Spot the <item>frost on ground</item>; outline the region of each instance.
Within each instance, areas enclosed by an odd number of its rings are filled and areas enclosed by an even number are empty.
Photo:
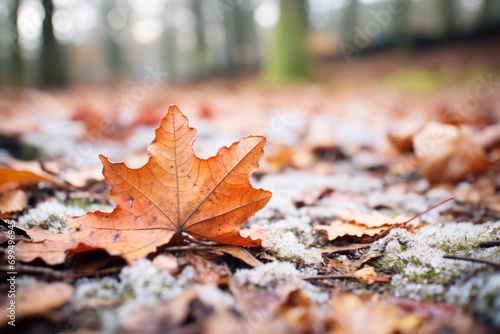
[[[383,183],[380,179],[362,174],[337,173],[330,175],[319,175],[312,173],[293,171],[289,171],[276,175],[267,175],[260,181],[258,185],[273,192],[273,196],[267,206],[250,219],[250,224],[265,230],[264,245],[278,260],[300,262],[305,265],[317,267],[321,265],[322,258],[320,251],[312,246],[318,240],[312,224],[335,218],[337,209],[344,209],[367,213],[371,213],[372,209],[382,204],[390,209],[390,215],[402,214],[410,216],[415,215],[452,196],[448,191],[440,190],[429,190],[423,195],[415,193],[393,193],[385,191]],[[439,213],[449,210],[451,203],[446,203],[421,216],[421,221],[429,223],[438,223],[443,221]],[[318,199],[320,192],[329,189],[344,196]],[[301,201],[305,205],[296,205]]]
[[[31,209],[24,215],[19,218],[17,225],[22,228],[29,229],[35,226],[39,226],[55,233],[65,233],[69,231],[69,227],[65,223],[66,218],[83,215],[87,212],[81,208],[69,206],[67,206],[59,202],[53,201],[49,201],[40,204],[35,208]]]
[[[380,179],[357,173],[337,173],[325,176],[311,173],[290,171],[275,175],[266,175],[258,182],[258,186],[273,191],[273,197],[267,206],[250,219],[248,226],[264,230],[263,249],[277,260],[252,269],[237,269],[233,276],[235,283],[253,292],[286,294],[290,288],[299,290],[313,302],[326,307],[331,299],[329,290],[317,282],[312,284],[301,277],[323,274],[328,267],[321,249],[321,237],[312,225],[335,218],[338,208],[368,213],[381,206],[391,215],[403,214],[409,216],[420,213],[450,196],[449,191],[423,188],[420,192],[389,192]],[[481,224],[463,223],[447,223],[444,214],[452,207],[450,201],[421,217],[425,225],[412,233],[402,229],[393,229],[384,237],[371,244],[370,252],[383,255],[367,263],[376,267],[377,274],[392,276],[391,283],[368,286],[356,282],[346,283],[345,287],[363,291],[379,289],[396,296],[419,300],[442,302],[463,307],[488,318],[500,327],[500,275],[493,266],[442,258],[444,254],[483,258],[498,262],[500,258],[500,247],[476,248],[480,241],[500,240],[500,221]],[[227,291],[214,285],[202,285],[195,282],[197,274],[192,266],[185,266],[177,276],[160,269],[149,260],[143,259],[133,265],[124,267],[118,276],[78,280],[72,306],[76,312],[87,309],[96,309],[102,328],[112,331],[117,328],[131,315],[152,305],[169,302],[191,288],[195,289],[198,300],[207,307],[225,306],[237,313],[242,311],[237,298]],[[67,232],[64,222],[67,217],[85,214],[86,210],[52,201],[43,203],[22,216],[16,224],[25,228],[40,226],[56,233]],[[335,259],[348,263],[350,259],[346,254],[337,254]],[[329,190],[335,196],[321,196],[325,189]]]
[[[479,242],[500,239],[500,221],[481,224],[447,222],[443,214],[452,207],[453,202],[447,202],[420,217],[426,225],[413,233],[400,229],[393,229],[388,235],[372,244],[370,251],[384,255],[374,263],[380,275],[392,275],[391,283],[383,287],[397,296],[420,300],[442,302],[463,307],[492,319],[496,325],[500,325],[500,275],[489,265],[442,258],[444,254],[449,254],[487,259],[498,262],[500,255],[500,247],[476,248]],[[267,275],[275,279],[294,279],[295,268],[320,268],[322,260],[320,250],[314,247],[317,236],[312,228],[312,222],[328,220],[335,216],[335,210],[339,208],[366,212],[378,206],[388,207],[391,214],[415,215],[450,197],[451,193],[447,190],[423,188],[419,193],[411,192],[398,193],[386,190],[380,180],[372,177],[339,173],[328,176],[320,176],[309,173],[289,171],[278,175],[268,175],[261,180],[258,185],[273,191],[273,197],[267,206],[250,220],[250,224],[263,228],[266,232],[264,243],[277,259],[295,264],[278,264],[274,267],[257,268],[250,272],[238,272],[237,277],[253,284],[267,284],[266,271],[277,269]],[[330,189],[339,194],[347,194],[344,200],[342,196],[318,199],[318,190]],[[255,277],[259,277],[264,283],[255,282]],[[296,202],[307,202],[299,207]],[[359,195],[365,199],[359,201]]]
[[[406,297],[416,300],[436,301],[464,307],[491,318],[496,324],[500,326],[500,276],[491,265],[443,258],[443,255],[448,254],[496,261],[500,260],[500,247],[478,248],[477,244],[481,242],[500,239],[500,227],[499,222],[492,222],[476,225],[469,223],[452,223],[439,225],[429,225],[420,229],[414,234],[402,229],[394,229],[385,237],[372,244],[371,250],[385,254],[377,261],[377,267],[380,272],[392,275],[390,288],[397,297]]]
[[[73,298],[73,303],[94,307],[98,305],[106,307],[117,306],[112,312],[111,316],[105,312],[101,314],[107,314],[107,319],[116,325],[141,308],[159,301],[167,301],[181,294],[186,288],[194,283],[195,277],[195,272],[193,267],[187,266],[175,277],[166,271],[158,269],[152,262],[146,259],[141,259],[133,265],[124,267],[121,271],[118,278],[105,277],[101,279],[93,279],[83,278],[77,281],[76,286],[76,292]]]
[[[252,287],[270,292],[274,291],[281,286],[294,286],[301,290],[311,301],[319,303],[326,303],[329,299],[329,294],[321,290],[320,288],[302,280],[301,277],[302,273],[291,263],[285,262],[276,261],[259,266],[253,269],[240,269],[234,274],[234,278],[237,283],[241,285],[247,285]]]
[[[277,259],[284,261],[300,261],[307,266],[320,266],[322,258],[320,251],[310,246],[317,240],[312,226],[312,222],[334,216],[335,208],[342,208],[358,210],[364,207],[360,204],[352,201],[336,201],[334,206],[329,202],[317,203],[313,206],[307,206],[297,207],[296,202],[307,200],[314,201],[314,196],[319,189],[335,189],[339,191],[350,192],[361,194],[371,191],[381,189],[383,183],[378,179],[366,176],[355,176],[339,174],[327,176],[301,172],[289,172],[284,174],[266,176],[259,182],[259,186],[272,191],[273,196],[267,206],[250,219],[250,224],[263,229],[267,233],[263,243]]]

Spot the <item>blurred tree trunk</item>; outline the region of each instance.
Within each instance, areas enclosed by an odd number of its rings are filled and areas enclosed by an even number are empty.
[[[437,13],[438,13],[436,17],[439,21],[437,35],[438,38],[448,38],[452,33],[453,29],[454,5],[453,0],[440,0],[436,2],[437,9]]]
[[[358,17],[359,1],[357,0],[351,0],[349,4],[343,11],[341,22],[341,28],[340,26],[341,31],[342,41],[349,44],[353,44],[355,32],[355,27],[358,21]]]
[[[197,38],[197,41],[194,58],[195,59],[196,75],[206,76],[209,72],[210,68],[209,57],[205,35],[205,22],[203,10],[203,2],[198,0],[191,0],[191,7],[196,19],[195,22],[195,30]]]
[[[236,73],[239,69],[237,65],[237,58],[235,50],[235,46],[237,45],[237,36],[235,27],[237,26],[236,17],[233,12],[234,10],[233,8],[232,11],[228,11],[224,13],[222,17],[225,37],[225,44],[224,42],[225,49],[226,61],[225,68],[231,73]]]
[[[14,4],[11,13],[13,29],[13,34],[14,40],[12,41],[13,45],[12,44],[11,65],[10,63],[11,69],[11,82],[17,85],[21,84],[23,80],[22,56],[21,56],[17,26],[18,21],[17,17],[18,11],[21,1],[19,0],[14,0]]]
[[[278,22],[274,29],[271,44],[268,48],[269,52],[264,62],[264,79],[267,84],[281,84],[293,81],[310,78],[312,74],[311,66],[309,56],[306,49],[306,41],[308,26],[305,5],[306,0],[282,0],[280,3],[280,17]]]
[[[9,21],[10,29],[8,39],[10,43],[9,48],[11,50],[5,51],[9,57],[2,61],[0,73],[0,82],[12,85],[20,85],[23,81],[23,65],[18,38],[17,21],[17,14],[21,0],[14,0],[10,9]]]
[[[484,4],[483,4],[481,16],[482,16],[482,25],[479,29],[491,30],[489,29],[494,29],[499,26],[500,20],[500,1],[496,0],[486,0]]]
[[[247,69],[251,67],[253,61],[254,55],[252,52],[257,50],[254,47],[254,39],[256,35],[254,20],[252,11],[246,11],[236,6],[235,10],[236,26],[235,24],[236,32],[236,38],[235,53],[237,57],[238,61],[238,65],[240,68]]]
[[[125,75],[126,69],[125,63],[121,46],[116,39],[117,38],[115,34],[119,34],[121,32],[114,31],[112,26],[111,26],[106,18],[113,8],[117,6],[117,2],[113,0],[109,1],[109,0],[104,2],[101,8],[104,15],[106,23],[106,37],[105,41],[106,57],[106,61],[108,66],[111,71],[111,76],[113,80],[121,78]]]
[[[402,53],[408,55],[414,53],[415,47],[413,36],[409,26],[411,11],[411,0],[400,0],[400,6],[402,6],[402,10],[401,13],[395,15],[395,45],[397,50]]]
[[[52,15],[54,10],[53,1],[51,0],[42,0],[43,6],[45,13],[45,17],[43,23],[43,44],[41,52],[41,76],[42,84],[49,85],[61,85],[66,83],[67,81],[63,59],[59,45],[56,40],[53,29],[52,20]]]

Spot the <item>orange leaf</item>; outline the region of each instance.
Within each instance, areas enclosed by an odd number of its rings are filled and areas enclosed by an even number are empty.
[[[387,216],[377,211],[372,212],[371,214],[360,212],[341,209],[335,210],[336,215],[340,218],[329,222],[329,225],[315,225],[314,229],[325,231],[328,235],[328,240],[333,240],[339,237],[348,236],[354,236],[358,237],[367,236],[375,236],[395,226],[409,221],[410,219],[405,216],[399,215],[393,218]],[[416,220],[414,224],[418,224],[418,220]]]
[[[58,309],[67,303],[71,298],[75,290],[73,286],[67,283],[59,282],[50,283],[34,281],[22,285],[16,292],[16,297],[15,304],[12,303],[10,298],[2,298],[0,306],[3,310],[8,309],[13,305],[16,307],[15,320],[19,321],[39,316],[47,316],[51,310]],[[9,316],[4,316],[0,321],[0,327],[6,327],[10,320]],[[6,332],[9,330],[3,328]]]
[[[49,265],[56,265],[64,262],[68,253],[74,254],[89,251],[95,249],[83,244],[79,244],[72,240],[69,233],[54,233],[36,226],[34,228],[28,229],[21,229],[29,235],[30,240],[20,240],[16,246],[16,260],[24,262],[30,262],[38,258],[42,260]]]
[[[156,131],[155,139],[148,148],[150,158],[143,167],[136,169],[129,168],[123,163],[113,163],[101,154],[100,158],[104,165],[103,172],[106,182],[111,185],[110,195],[117,205],[114,211],[110,213],[97,211],[82,217],[68,219],[68,223],[75,229],[71,237],[76,241],[104,249],[113,255],[122,255],[129,263],[155,251],[159,247],[168,243],[175,234],[187,233],[196,238],[204,238],[223,244],[245,246],[261,245],[261,241],[242,237],[239,232],[239,227],[251,216],[266,205],[272,194],[268,191],[252,188],[248,178],[258,167],[258,163],[263,153],[265,138],[260,136],[248,136],[228,147],[221,147],[216,156],[201,160],[194,153],[192,145],[196,138],[196,131],[188,126],[188,120],[176,106],[172,105]]]
[[[362,281],[368,284],[372,284],[375,282],[385,283],[390,282],[390,277],[384,277],[378,276],[378,275],[374,268],[370,266],[366,266],[363,268],[358,270],[353,274],[357,277]]]
[[[6,190],[18,187],[20,185],[25,185],[37,183],[41,181],[49,182],[57,184],[57,182],[52,178],[26,170],[18,170],[7,168],[0,167],[0,192],[6,191]]]

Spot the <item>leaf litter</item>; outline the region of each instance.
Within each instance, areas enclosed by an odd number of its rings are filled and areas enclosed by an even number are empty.
[[[68,324],[101,332],[174,331],[188,328],[195,331],[213,331],[221,321],[227,326],[249,332],[365,332],[377,327],[381,333],[404,332],[435,332],[444,328],[462,332],[480,332],[486,330],[473,314],[489,322],[489,326],[500,326],[498,299],[500,286],[496,267],[483,263],[443,258],[444,254],[500,262],[498,247],[477,248],[480,243],[498,240],[498,215],[494,205],[499,188],[494,163],[495,140],[485,140],[481,154],[487,154],[491,164],[467,169],[454,162],[436,173],[426,172],[422,158],[411,160],[418,129],[397,139],[393,133],[391,139],[399,151],[395,163],[380,159],[372,161],[373,152],[356,144],[345,147],[349,135],[341,130],[332,140],[331,133],[307,133],[307,127],[295,127],[295,136],[313,138],[306,147],[294,151],[292,145],[273,159],[275,172],[265,171],[250,180],[253,187],[272,190],[273,198],[266,197],[260,211],[250,210],[231,224],[230,239],[190,228],[183,219],[175,219],[168,233],[136,238],[152,246],[136,254],[132,244],[118,226],[132,220],[119,213],[116,220],[100,219],[113,213],[113,198],[118,211],[142,205],[140,196],[129,198],[121,185],[114,185],[110,198],[103,202],[107,190],[99,180],[83,179],[68,185],[64,177],[49,175],[59,182],[18,181],[16,188],[26,192],[31,208],[1,214],[3,218],[11,220],[31,237],[17,236],[20,267],[43,282],[64,278],[76,288],[70,300],[61,299],[61,304],[44,305],[40,296],[34,302],[40,309],[28,319],[45,318],[44,323],[57,329]],[[121,163],[115,164],[102,157],[107,182],[120,172],[132,174],[139,169],[130,169]],[[421,222],[412,226],[399,226],[408,218],[423,212],[451,195],[457,196],[456,200],[436,208],[420,217]],[[245,186],[259,159],[258,153],[245,174]],[[358,152],[365,152],[364,161],[351,166]],[[349,228],[345,234],[331,222],[340,221]],[[419,168],[426,181],[406,172],[415,172]],[[67,194],[86,191],[88,199]],[[324,227],[331,227],[332,235],[324,239]],[[440,155],[434,158],[441,166],[447,159]],[[142,228],[140,224],[132,224],[130,234]],[[146,215],[146,226],[158,217]],[[152,144],[152,156],[170,149],[155,150]],[[39,290],[50,294],[50,288],[40,285]],[[453,156],[453,149],[446,149],[444,156]],[[182,240],[170,237],[179,230]],[[239,200],[239,196],[228,196],[228,200]],[[23,282],[19,288],[30,293]],[[400,162],[403,169],[391,169]],[[222,148],[222,156],[232,149]],[[258,151],[264,146],[256,140]],[[27,244],[35,248],[26,252]],[[202,161],[193,154],[190,159]]]

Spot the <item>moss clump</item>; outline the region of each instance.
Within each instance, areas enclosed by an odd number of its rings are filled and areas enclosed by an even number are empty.
[[[383,256],[376,261],[376,267],[379,272],[393,275],[390,286],[386,286],[394,295],[422,301],[443,302],[461,306],[485,316],[500,325],[500,297],[500,275],[495,274],[495,269],[484,264],[453,260],[442,258],[446,254],[464,255],[476,258],[482,258],[497,260],[500,255],[500,248],[477,248],[476,246],[480,241],[497,240],[500,236],[500,222],[494,222],[477,225],[470,223],[450,223],[443,225],[429,225],[419,230],[414,234],[402,229],[394,229],[385,237],[372,244],[372,250],[383,253]]]
[[[464,254],[468,252],[471,248],[471,246],[469,242],[455,242],[455,243],[450,240],[446,240],[448,241],[443,241],[429,244],[429,247],[434,248],[438,248],[444,251],[445,253],[455,255]]]
[[[405,70],[395,71],[382,79],[382,82],[387,85],[409,93],[429,93],[446,87],[449,83],[447,77],[434,71],[426,70],[417,70],[407,69]]]

